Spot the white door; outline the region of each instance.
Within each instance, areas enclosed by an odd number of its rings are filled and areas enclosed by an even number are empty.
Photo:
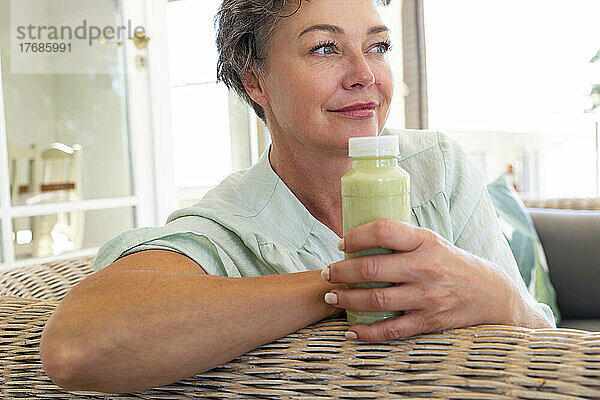
[[[141,0],[48,0],[46,5],[38,0],[0,1],[1,35],[11,37],[0,37],[0,238],[0,269],[64,257],[94,254],[102,243],[121,232],[135,227],[162,224],[166,215],[175,205],[175,191],[172,167],[155,156],[157,146],[167,155],[171,149],[168,113],[152,113],[153,108],[169,107],[167,99],[150,99],[151,83],[160,85],[164,67],[157,56],[156,65],[151,64],[153,49],[164,54],[164,33],[161,26],[154,24],[152,3]],[[157,128],[162,130],[160,135],[152,134]],[[157,186],[162,192],[157,202]]]

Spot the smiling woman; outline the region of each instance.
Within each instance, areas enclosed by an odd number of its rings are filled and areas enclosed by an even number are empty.
[[[274,30],[280,21],[289,16],[290,17],[300,10],[303,0],[240,1],[236,0],[224,0],[217,16],[218,29],[217,36],[217,46],[219,50],[219,58],[217,66],[218,79],[237,92],[239,96],[251,104],[259,117],[265,121],[265,116],[262,109],[246,92],[241,78],[251,65],[257,70],[264,72],[266,64],[268,42]],[[377,0],[377,4],[388,5],[391,0]],[[304,0],[305,4],[311,0]]]
[[[231,174],[195,205],[173,212],[163,228],[140,228],[122,233],[104,244],[94,262],[95,275],[83,281],[67,296],[45,328],[41,357],[51,377],[70,388],[116,391],[138,390],[181,379],[217,366],[256,347],[344,310],[377,311],[404,311],[402,316],[370,325],[354,325],[346,337],[367,341],[390,340],[421,333],[485,323],[543,327],[553,326],[553,314],[528,293],[506,240],[503,236],[481,176],[460,145],[441,133],[385,129],[394,87],[389,59],[390,33],[374,0],[323,0],[276,2],[269,0],[224,0],[218,15],[219,77],[242,96],[268,124],[272,143],[253,167]],[[411,175],[410,223],[383,218],[357,227],[343,235],[340,179],[350,168],[348,140],[356,136],[398,135],[400,166]],[[391,254],[344,258],[344,254],[376,247],[391,249]],[[348,283],[388,282],[390,287],[370,289],[347,289]]]
[[[330,1],[314,0],[303,4],[289,17],[279,19],[268,43],[268,53],[264,59],[249,66],[241,76],[245,93],[260,111],[269,127],[273,144],[270,160],[274,171],[281,176],[286,175],[292,178],[285,182],[303,204],[307,204],[310,212],[340,236],[342,231],[339,198],[340,188],[339,177],[348,170],[347,145],[349,137],[378,135],[384,129],[394,89],[390,64],[386,53],[389,48],[389,30],[383,23],[374,1]],[[326,163],[328,167],[321,178],[313,175],[314,182],[323,189],[315,194],[301,190],[306,176]],[[284,12],[288,12],[296,4],[292,2]],[[291,171],[303,171],[303,177]],[[322,18],[323,14],[329,16],[325,22]]]

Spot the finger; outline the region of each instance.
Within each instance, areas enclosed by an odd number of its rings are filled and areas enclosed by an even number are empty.
[[[344,283],[379,282],[405,283],[414,281],[414,271],[410,268],[419,262],[411,253],[391,253],[393,254],[363,256],[340,261],[329,265],[327,273],[329,283]]]
[[[378,219],[356,227],[348,232],[344,237],[344,252],[351,253],[364,249],[380,247],[405,252],[414,251],[422,245],[430,231],[398,220],[386,218],[384,219]]]
[[[338,307],[358,311],[398,311],[417,310],[426,306],[427,302],[422,289],[416,287],[411,285],[399,285],[395,286],[377,288],[341,289],[336,289],[330,292],[337,295],[337,303],[332,305]],[[329,301],[336,298],[328,297]]]
[[[385,342],[408,337],[423,333],[431,332],[427,327],[427,323],[423,316],[418,312],[410,312],[401,316],[388,319],[384,321],[375,323],[370,325],[356,325],[351,327],[349,332],[354,332],[358,340],[369,342]]]

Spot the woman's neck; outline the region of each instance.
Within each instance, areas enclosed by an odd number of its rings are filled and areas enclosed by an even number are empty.
[[[341,183],[340,179],[351,167],[351,162],[345,152],[326,151],[321,153],[312,148],[305,147],[301,145],[289,146],[288,142],[274,138],[269,156],[269,160],[274,171],[283,181],[310,213],[314,217],[327,226],[341,238],[343,234],[341,192]]]

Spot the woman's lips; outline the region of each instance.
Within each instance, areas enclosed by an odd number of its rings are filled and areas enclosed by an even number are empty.
[[[361,119],[372,118],[375,114],[375,109],[377,105],[375,102],[371,102],[367,103],[358,103],[335,110],[330,110],[330,111],[350,118]]]
[[[373,117],[375,114],[375,110],[373,109],[358,109],[360,110],[346,111],[341,111],[337,112],[337,110],[335,113],[343,115],[347,117],[360,119],[369,118]]]

